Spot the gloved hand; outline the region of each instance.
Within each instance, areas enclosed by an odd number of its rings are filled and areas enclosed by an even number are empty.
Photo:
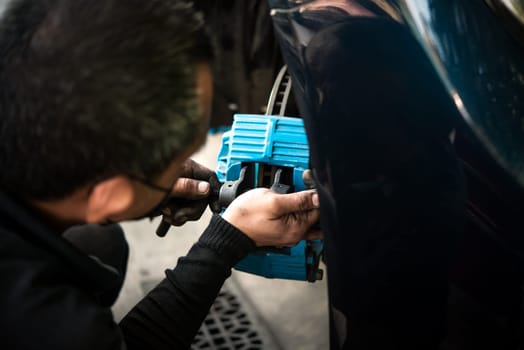
[[[180,226],[184,224],[188,221],[196,221],[200,218],[208,205],[213,212],[219,212],[220,208],[218,201],[218,192],[220,188],[220,184],[214,171],[190,159],[183,164],[181,174],[179,178],[176,182],[173,189],[173,197],[170,203],[163,211],[163,220],[175,226]]]

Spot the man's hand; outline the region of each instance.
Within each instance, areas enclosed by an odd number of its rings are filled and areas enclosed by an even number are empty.
[[[306,169],[302,174],[302,179],[307,189],[314,189],[316,186],[314,175],[312,170],[308,169]]]
[[[208,205],[213,212],[217,212],[221,209],[218,204],[218,198],[214,193],[221,187],[214,171],[190,159],[183,164],[181,176],[175,183],[172,194],[173,198],[172,202],[164,211],[164,215],[163,219],[173,225],[180,226],[189,221],[199,220]]]
[[[312,230],[311,226],[319,220],[318,196],[314,190],[305,191],[288,194],[277,194],[265,188],[258,188],[244,193],[233,201],[223,214],[223,218],[248,236],[259,246],[292,246],[302,239],[310,239],[319,238],[322,233],[318,230]]]

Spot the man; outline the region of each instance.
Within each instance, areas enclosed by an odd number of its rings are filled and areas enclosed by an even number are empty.
[[[171,0],[37,0],[15,0],[7,9],[0,24],[0,137],[2,146],[0,152],[0,310],[0,347],[7,349],[175,349],[188,347],[225,279],[230,275],[232,266],[258,245],[291,245],[304,237],[318,217],[318,199],[313,191],[280,196],[262,188],[247,192],[232,203],[222,216],[214,216],[198,242],[161,283],[133,308],[120,324],[116,324],[109,309],[122,282],[123,269],[118,262],[118,252],[102,242],[93,250],[79,241],[103,239],[103,233],[119,236],[115,226],[91,226],[79,236],[73,226],[86,223],[110,223],[150,216],[161,212],[171,197],[207,198],[211,191],[208,181],[212,173],[187,159],[201,144],[204,138],[212,84],[208,66],[209,52],[200,18],[188,3]],[[178,224],[200,216],[187,208],[171,210],[168,221]],[[60,236],[66,229],[69,241]]]

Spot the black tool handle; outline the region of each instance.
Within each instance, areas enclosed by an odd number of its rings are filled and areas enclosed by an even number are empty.
[[[171,226],[171,224],[167,222],[162,219],[161,223],[159,225],[156,230],[156,232],[157,236],[162,237],[164,237],[167,233],[169,230]]]

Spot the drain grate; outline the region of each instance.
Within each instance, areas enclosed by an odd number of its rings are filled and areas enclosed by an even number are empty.
[[[258,350],[263,348],[262,336],[257,331],[254,324],[250,319],[247,312],[243,309],[242,305],[235,295],[229,291],[224,289],[219,294],[193,342],[191,349],[196,350]]]
[[[218,296],[215,300],[198,333],[192,343],[191,350],[260,350],[264,349],[279,350],[283,350],[272,333],[270,328],[259,315],[257,311],[253,306],[249,299],[233,278],[227,280]],[[145,295],[159,283],[159,279],[146,279],[141,281],[142,290]]]

